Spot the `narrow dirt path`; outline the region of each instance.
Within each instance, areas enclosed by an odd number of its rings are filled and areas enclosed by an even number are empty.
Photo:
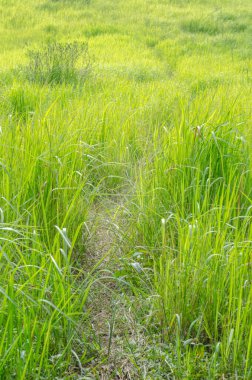
[[[91,312],[91,319],[95,336],[101,350],[101,354],[99,360],[93,362],[93,370],[96,374],[94,379],[106,380],[115,379],[124,380],[136,378],[133,374],[137,371],[130,359],[129,352],[125,352],[125,344],[127,347],[127,340],[135,334],[135,322],[127,296],[118,285],[114,276],[114,273],[120,265],[120,260],[123,254],[121,247],[123,246],[123,232],[127,227],[127,220],[123,197],[115,197],[117,198],[107,200],[101,204],[97,204],[93,209],[88,222],[87,226],[90,232],[90,236],[88,240],[86,258],[88,268],[92,268],[100,262],[98,269],[100,279],[93,288],[89,307]]]

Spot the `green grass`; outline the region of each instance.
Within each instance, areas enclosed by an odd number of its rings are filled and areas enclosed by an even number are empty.
[[[0,49],[0,355],[0,379],[127,379],[127,375],[135,379],[252,379],[252,276],[251,267],[252,219],[251,130],[251,1],[181,0],[104,0],[35,0],[1,0]],[[109,332],[102,335],[97,325],[109,326]]]

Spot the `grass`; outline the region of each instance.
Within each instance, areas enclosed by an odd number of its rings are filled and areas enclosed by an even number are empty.
[[[0,379],[19,379],[248,379],[252,379],[252,338],[251,207],[252,197],[250,108],[251,88],[251,14],[249,1],[187,0],[123,1],[101,0],[81,1],[17,0],[2,1],[0,7],[3,21],[0,26],[0,191]]]
[[[81,44],[77,42],[69,43],[65,43],[49,42],[45,48],[41,51],[32,50],[28,51],[29,63],[27,70],[27,77],[32,81],[38,82],[43,84],[48,83],[52,84],[69,83],[77,83],[84,79],[89,69],[89,61],[87,53],[88,48],[87,44]],[[85,61],[81,68],[82,74],[76,69],[76,65],[81,56]]]

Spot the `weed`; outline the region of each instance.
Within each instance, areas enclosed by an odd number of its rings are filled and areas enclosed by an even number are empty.
[[[26,119],[28,116],[33,114],[36,104],[36,100],[34,94],[33,94],[26,88],[18,86],[14,86],[11,90],[8,97],[10,114],[15,116],[19,119]]]
[[[215,35],[220,33],[222,31],[221,30],[217,24],[213,22],[211,22],[207,20],[202,20],[192,19],[194,20],[187,21],[182,23],[182,30],[186,32],[193,33],[199,33],[211,35]]]
[[[66,43],[50,42],[41,50],[29,50],[27,54],[29,59],[29,64],[26,70],[27,75],[30,81],[37,82],[43,84],[56,84],[65,83],[76,84],[81,81],[85,80],[87,75],[90,70],[90,61],[88,53],[88,45],[85,43],[72,42],[74,43]],[[77,68],[77,64],[81,59],[81,68]]]

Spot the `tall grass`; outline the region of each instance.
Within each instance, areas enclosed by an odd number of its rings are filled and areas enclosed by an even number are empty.
[[[10,114],[8,122],[3,128],[1,138],[1,296],[1,341],[0,345],[1,355],[0,377],[5,379],[16,378],[56,378],[59,374],[71,372],[71,368],[75,368],[78,355],[85,361],[82,347],[83,337],[78,324],[85,315],[83,310],[90,287],[91,279],[83,274],[82,268],[72,258],[76,242],[81,235],[87,212],[86,200],[92,201],[92,197],[87,195],[86,186],[85,166],[78,155],[78,141],[75,136],[67,137],[67,131],[61,130],[52,131],[48,122],[45,118],[35,125],[32,119],[25,121]]]
[[[230,1],[138,1],[27,1],[13,0],[0,3],[4,21],[1,25],[0,80],[0,379],[96,379],[120,376],[143,379],[252,379],[251,257],[251,135],[249,127],[251,109],[248,105],[251,93],[249,33],[249,1],[238,2]],[[121,208],[122,213],[110,209],[111,220],[102,214],[110,202]],[[124,303],[124,310],[115,310],[111,300],[114,296]],[[109,326],[109,335],[101,338],[96,318],[102,326]],[[87,44],[94,63],[90,72]],[[105,285],[102,292],[93,287],[94,283]],[[123,331],[126,318],[133,329]],[[114,339],[120,340],[121,348],[114,348]],[[113,243],[107,236],[108,230],[115,237]],[[103,270],[98,269],[105,255]],[[109,252],[115,252],[111,264]],[[104,232],[95,230],[103,224]],[[32,53],[27,57],[27,44]],[[105,313],[112,308],[112,317]]]
[[[77,84],[81,79],[84,80],[90,68],[90,60],[88,56],[88,47],[86,43],[77,43],[79,42],[68,43],[50,42],[41,50],[29,50],[27,54],[29,59],[29,64],[27,68],[27,75],[30,80],[41,83],[50,83],[54,84],[65,83],[73,83]],[[79,70],[75,67],[81,58],[81,67]]]
[[[196,378],[199,371],[206,378],[219,378],[223,372],[230,376],[234,373],[238,373],[248,380],[251,376],[251,344],[252,322],[250,310],[252,301],[251,286],[250,252],[251,248],[251,175],[250,154],[245,139],[231,123],[235,116],[225,122],[220,118],[208,125],[187,128],[182,120],[178,129],[158,131],[154,139],[156,155],[140,168],[138,178],[138,198],[137,202],[139,213],[136,236],[139,246],[145,247],[147,261],[152,268],[154,289],[158,296],[157,306],[163,341],[173,342],[177,357],[176,377],[181,378],[185,367],[191,378]],[[206,360],[204,373],[200,368]]]

